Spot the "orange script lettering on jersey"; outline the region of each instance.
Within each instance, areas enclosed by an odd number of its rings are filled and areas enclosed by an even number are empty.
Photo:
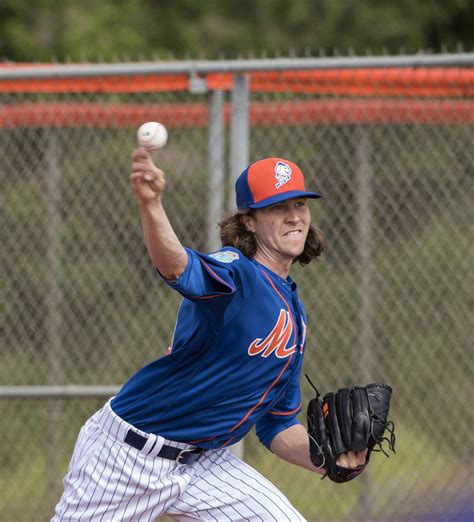
[[[248,354],[251,356],[255,356],[261,354],[262,357],[267,357],[273,353],[279,358],[285,358],[296,352],[296,345],[294,344],[287,348],[287,345],[294,329],[294,324],[289,312],[287,310],[281,309],[278,319],[274,327],[265,339],[259,338],[255,339],[250,345],[248,349]]]

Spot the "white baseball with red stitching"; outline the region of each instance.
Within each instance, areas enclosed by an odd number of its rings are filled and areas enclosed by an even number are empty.
[[[137,140],[139,145],[144,147],[150,152],[158,150],[162,148],[166,145],[168,137],[168,133],[165,126],[158,122],[147,122],[140,126],[137,131]]]

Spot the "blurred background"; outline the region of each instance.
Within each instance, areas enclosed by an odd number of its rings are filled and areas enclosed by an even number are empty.
[[[329,55],[354,53],[363,54],[442,52],[472,51],[474,40],[474,3],[469,0],[400,0],[394,3],[387,0],[204,0],[102,0],[98,3],[92,0],[1,0],[0,5],[0,57],[8,61],[97,61],[183,58],[205,56],[210,59],[289,54]]]
[[[168,174],[167,211],[183,244],[207,252],[219,247],[216,223],[222,212],[233,208],[233,180],[249,162],[267,156],[287,157],[302,167],[309,187],[324,194],[312,208],[314,221],[327,238],[322,261],[293,271],[309,315],[305,370],[322,391],[370,381],[390,382],[394,389],[391,416],[397,427],[397,455],[375,455],[366,474],[346,485],[336,485],[279,460],[260,445],[253,431],[240,449],[245,460],[279,486],[309,521],[474,521],[472,363],[474,102],[473,3],[466,0],[434,1],[227,0],[161,0],[113,1],[1,0],[0,5],[0,160],[2,252],[0,390],[0,521],[49,521],[62,490],[61,484],[80,427],[133,372],[167,351],[180,299],[157,278],[143,244],[139,215],[128,179],[136,129],[143,121],[161,120],[169,129],[169,142],[156,159]],[[305,405],[313,392],[305,382],[301,383]]]

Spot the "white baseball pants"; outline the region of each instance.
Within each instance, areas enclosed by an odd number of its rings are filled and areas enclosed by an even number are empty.
[[[79,435],[64,483],[64,492],[57,506],[52,522],[67,521],[108,521],[125,522],[154,521],[165,514],[177,520],[292,522],[305,520],[278,489],[261,475],[226,449],[208,450],[193,465],[181,465],[172,460],[156,457],[163,443],[185,449],[189,445],[170,441],[151,435],[141,451],[124,442],[125,435],[132,426],[116,415],[108,403],[85,423]]]

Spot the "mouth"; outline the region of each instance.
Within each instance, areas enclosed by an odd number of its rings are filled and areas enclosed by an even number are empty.
[[[294,230],[291,230],[282,235],[287,236],[293,236],[300,235],[302,232],[302,230],[298,229]]]

